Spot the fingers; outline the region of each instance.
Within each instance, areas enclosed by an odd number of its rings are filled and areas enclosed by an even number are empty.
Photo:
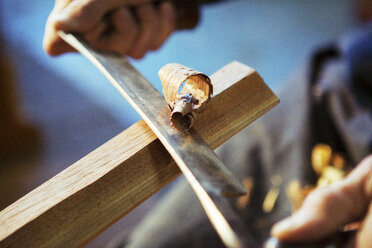
[[[138,7],[136,12],[140,23],[139,32],[137,36],[136,43],[131,52],[128,53],[131,57],[136,58],[142,58],[148,50],[153,50],[158,49],[165,41],[175,29],[176,21],[176,17],[175,10],[170,2],[163,2],[156,10],[151,4],[144,4]]]
[[[117,53],[122,54],[128,54],[132,49],[136,41],[136,38],[138,34],[138,25],[134,17],[129,9],[125,7],[121,7],[116,10],[110,15],[110,19],[109,21],[111,26],[109,31],[107,31],[107,26],[104,30],[100,30],[98,36],[94,35],[93,38],[88,38],[89,34],[84,35],[84,38],[95,48],[99,50],[108,51]]]
[[[290,217],[276,224],[271,231],[272,235],[276,237],[281,241],[286,242],[308,242],[322,239],[337,231],[344,225],[362,219],[366,214],[372,195],[372,156],[369,156],[361,162],[353,172],[344,180],[334,184],[326,188],[319,189],[313,192],[307,197],[300,210]]]
[[[152,5],[147,4],[143,4],[136,8],[136,13],[139,19],[139,33],[137,37],[136,43],[129,55],[135,58],[139,58],[143,57],[145,53],[150,47],[152,42],[155,38],[159,30],[159,21],[157,15],[157,13]]]
[[[72,32],[80,34],[90,45],[99,50],[108,51],[139,58],[143,57],[147,51],[158,49],[175,29],[176,16],[174,6],[169,2],[163,2],[156,8],[150,1],[152,0],[105,0],[57,0],[54,9],[48,19],[45,31],[43,46],[47,53],[53,56],[74,50],[68,45],[58,36],[57,31],[62,30],[66,32]],[[135,9],[134,13],[131,9]]]
[[[102,34],[98,37],[95,35],[86,34],[83,36],[94,48],[101,50],[115,52],[124,55],[128,55],[137,59],[141,58],[150,50],[154,50],[160,47],[174,30],[175,24],[175,11],[169,2],[164,2],[157,9],[151,4],[144,4],[137,6],[134,13],[127,8],[121,7],[110,14],[111,32]]]
[[[175,29],[176,25],[176,13],[173,5],[169,2],[163,2],[159,7],[158,13],[159,17],[159,29],[158,34],[157,34],[152,42],[150,49],[152,50],[156,50],[157,49],[162,45]]]
[[[125,6],[125,7],[136,6],[143,3],[147,3],[153,0],[75,0],[73,1],[69,0],[69,4],[63,8],[54,15],[55,24],[57,28],[65,31],[72,32],[86,32],[92,29],[97,23],[101,21],[104,16],[110,12],[115,10],[118,8]]]
[[[115,52],[124,55],[128,55],[137,59],[141,58],[150,50],[154,50],[160,47],[169,36],[173,32],[175,28],[176,15],[172,5],[168,2],[163,2],[157,9],[151,4],[146,3],[135,7],[135,14],[127,8],[121,7],[110,14],[111,32],[102,34],[100,37],[92,36],[85,34],[84,38],[89,41],[92,46],[100,50]]]

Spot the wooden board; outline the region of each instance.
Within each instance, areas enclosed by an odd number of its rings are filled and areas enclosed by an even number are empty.
[[[170,156],[147,125],[141,120],[103,145],[0,212],[0,247],[74,247],[82,245],[92,239],[174,179],[181,173]],[[232,62],[211,76],[214,87],[215,96],[211,100],[206,110],[201,114],[195,127],[197,131],[214,150],[219,146],[243,128],[269,110],[279,102],[277,98],[254,70],[238,62]]]

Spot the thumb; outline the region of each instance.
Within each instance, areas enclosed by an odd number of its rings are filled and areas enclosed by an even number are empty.
[[[290,217],[274,225],[271,231],[272,236],[277,237],[280,241],[292,243],[316,241],[327,237],[340,229],[344,225],[362,219],[365,215],[368,209],[372,194],[372,181],[371,177],[372,173],[372,156],[370,155],[359,164],[347,178],[328,187],[319,189],[314,191],[307,197],[299,211]]]

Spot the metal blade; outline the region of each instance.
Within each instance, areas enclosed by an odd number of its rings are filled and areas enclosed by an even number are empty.
[[[194,129],[187,133],[181,132],[172,127],[169,118],[170,112],[163,97],[129,62],[125,57],[120,57],[113,54],[103,54],[92,49],[81,39],[74,35],[60,32],[60,36],[68,43],[90,60],[109,80],[136,110],[154,132],[178,165],[189,182],[193,176],[209,194],[227,197],[235,197],[245,194],[245,188],[222,162],[214,152],[197,133]]]
[[[245,193],[245,189],[238,179],[234,177],[231,173],[199,135],[193,130],[186,134],[179,131],[171,126],[169,118],[170,112],[161,94],[136,70],[130,64],[126,58],[110,55],[102,54],[91,49],[80,39],[73,35],[60,32],[59,35],[68,43],[89,59],[109,80],[121,93],[129,102],[147,123],[174,159],[196,194],[209,219],[222,240],[227,247],[234,248],[240,248],[244,246],[210,196],[212,195],[232,197],[241,195]]]

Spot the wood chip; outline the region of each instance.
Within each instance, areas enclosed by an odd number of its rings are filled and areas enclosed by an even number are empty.
[[[194,124],[196,120],[197,113],[203,110],[206,106],[213,93],[213,87],[208,76],[202,73],[180,64],[172,63],[164,66],[159,70],[158,74],[161,81],[166,102],[172,111],[171,117],[171,121],[174,127],[185,132],[189,130]]]

